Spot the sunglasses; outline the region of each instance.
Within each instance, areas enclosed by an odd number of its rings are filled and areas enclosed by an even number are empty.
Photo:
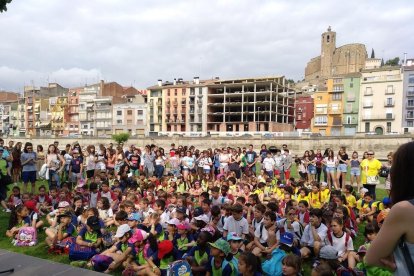
[[[375,155],[372,153],[367,153],[368,157],[369,156]]]

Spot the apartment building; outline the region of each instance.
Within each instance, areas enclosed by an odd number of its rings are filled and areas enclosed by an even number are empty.
[[[49,104],[51,115],[51,133],[52,135],[61,136],[66,135],[68,134],[65,129],[65,125],[67,125],[68,115],[68,99],[65,95],[61,97],[53,97],[49,98]]]
[[[98,97],[93,100],[93,105],[95,122],[96,136],[107,137],[112,134],[112,116],[113,118],[112,108],[113,96],[101,96],[103,97]]]
[[[342,75],[342,81],[344,89],[343,106],[343,135],[347,135],[351,136],[356,134],[358,127],[359,109],[360,79],[361,73],[350,73],[352,74]]]
[[[136,95],[133,97],[128,97],[126,103],[117,104],[113,105],[113,133],[120,133],[127,132],[134,136],[136,135],[141,136],[146,135],[147,110],[147,106],[144,97],[141,95]]]
[[[190,107],[188,91],[187,92],[189,82],[178,79],[177,81],[175,78],[173,83],[168,82],[163,84],[162,95],[162,99],[152,103],[150,101],[150,113],[153,106],[157,105],[158,109],[158,113],[156,115],[161,115],[161,127],[162,131],[171,132],[185,132],[189,130],[188,125],[188,120],[187,111]]]
[[[404,133],[414,133],[414,59],[409,60],[405,61],[405,65],[403,67],[403,108],[402,112],[403,120],[403,125],[402,125]]]
[[[310,130],[313,117],[314,117],[314,100],[311,95],[300,95],[302,96],[298,96],[295,103],[296,107],[296,117],[295,124],[296,122],[295,128],[299,130]]]
[[[26,104],[25,102],[26,98],[22,95],[21,95],[18,100],[17,110],[16,115],[17,113],[17,120],[16,122],[17,128],[16,132],[15,132],[17,136],[25,136],[26,134]]]
[[[164,129],[162,129],[163,115],[163,85],[162,80],[158,80],[157,85],[148,88],[149,92],[147,95],[148,110],[147,115],[147,119],[149,135],[156,135]],[[167,118],[165,113],[164,120]],[[177,104],[178,106],[178,101]]]
[[[71,135],[80,133],[79,109],[79,97],[80,93],[85,89],[83,87],[79,87],[77,88],[73,88],[69,89],[68,94],[68,117],[67,122],[65,128],[65,134]]]
[[[398,66],[387,66],[379,68],[362,70],[360,94],[359,114],[358,128],[359,132],[382,134],[389,133],[398,133],[402,132],[402,126],[403,94],[403,85],[401,68]]]
[[[0,119],[1,117],[0,124],[0,134],[9,134],[11,129],[13,128],[13,124],[10,122],[12,121],[10,116],[11,116],[12,105],[13,105],[17,104],[19,96],[19,94],[15,93],[2,91],[1,93],[0,91]]]
[[[265,77],[261,78],[232,79],[228,80],[216,80],[212,83],[208,84],[207,107],[207,132],[272,132],[293,131],[294,127],[294,118],[295,114],[294,107],[295,91],[289,88],[284,77]]]
[[[328,121],[328,108],[330,101],[330,95],[327,90],[327,87],[319,87],[317,91],[313,94],[314,100],[314,117],[312,121],[312,132],[319,133],[324,136],[330,135],[330,125]]]
[[[83,88],[83,90],[79,95],[79,109],[78,107],[79,114],[80,130],[80,134],[88,136],[92,136],[95,135],[95,120],[94,103],[94,99],[96,99],[100,93],[101,86],[98,84],[94,84],[96,85],[91,85]]]

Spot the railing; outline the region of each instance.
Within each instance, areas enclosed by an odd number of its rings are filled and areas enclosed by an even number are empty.
[[[371,102],[364,102],[363,105],[364,108],[368,108],[373,107],[373,103]]]
[[[393,107],[395,105],[395,101],[393,100],[390,101],[386,100],[384,102],[384,107]]]
[[[348,96],[347,99],[348,102],[354,102],[356,99],[356,97],[354,96]]]
[[[371,116],[367,115],[363,115],[362,118],[363,121],[367,121],[384,120],[384,121],[389,120],[393,120],[395,119],[395,115],[393,114],[386,114],[382,115]]]
[[[385,92],[386,95],[395,94],[395,88],[391,88],[393,89],[386,89]]]

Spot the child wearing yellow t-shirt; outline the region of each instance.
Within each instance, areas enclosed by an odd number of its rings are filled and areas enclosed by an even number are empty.
[[[328,204],[330,199],[330,191],[327,186],[329,185],[325,182],[321,182],[320,189],[321,196],[321,200],[322,204]]]
[[[309,201],[308,192],[306,188],[300,188],[299,190],[299,194],[297,196],[296,200],[299,202],[303,200],[304,200],[309,203]]]
[[[357,202],[355,197],[352,193],[353,191],[353,187],[350,185],[345,185],[345,196],[348,206],[348,207],[353,209],[357,206]]]
[[[309,201],[311,208],[321,208],[322,206],[322,197],[321,193],[319,189],[319,184],[315,181],[316,182],[312,182],[312,191],[309,193],[308,198],[309,196]]]

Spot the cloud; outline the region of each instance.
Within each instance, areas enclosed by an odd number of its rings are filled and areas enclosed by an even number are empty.
[[[77,86],[81,83],[99,78],[127,85],[134,84],[140,88],[154,84],[158,78],[171,81],[175,76],[190,79],[194,76],[205,78],[219,76],[223,78],[269,75],[283,75],[297,80],[303,77],[306,63],[309,59],[320,54],[320,35],[330,24],[337,33],[337,46],[355,42],[366,44],[368,52],[374,47],[377,56],[383,55],[385,59],[403,55],[413,45],[414,37],[410,36],[412,24],[410,18],[414,8],[410,1],[361,1],[355,0],[345,1],[299,0],[295,1],[203,0],[188,1],[148,0],[137,1],[131,0],[117,1],[113,0],[67,1],[28,0],[11,2],[8,11],[0,15],[0,26],[2,30],[2,41],[0,48],[1,72],[5,71],[9,75],[0,77],[0,87],[11,90],[19,89],[32,80],[36,83],[44,83],[48,75],[50,81],[53,77],[66,86]]]

